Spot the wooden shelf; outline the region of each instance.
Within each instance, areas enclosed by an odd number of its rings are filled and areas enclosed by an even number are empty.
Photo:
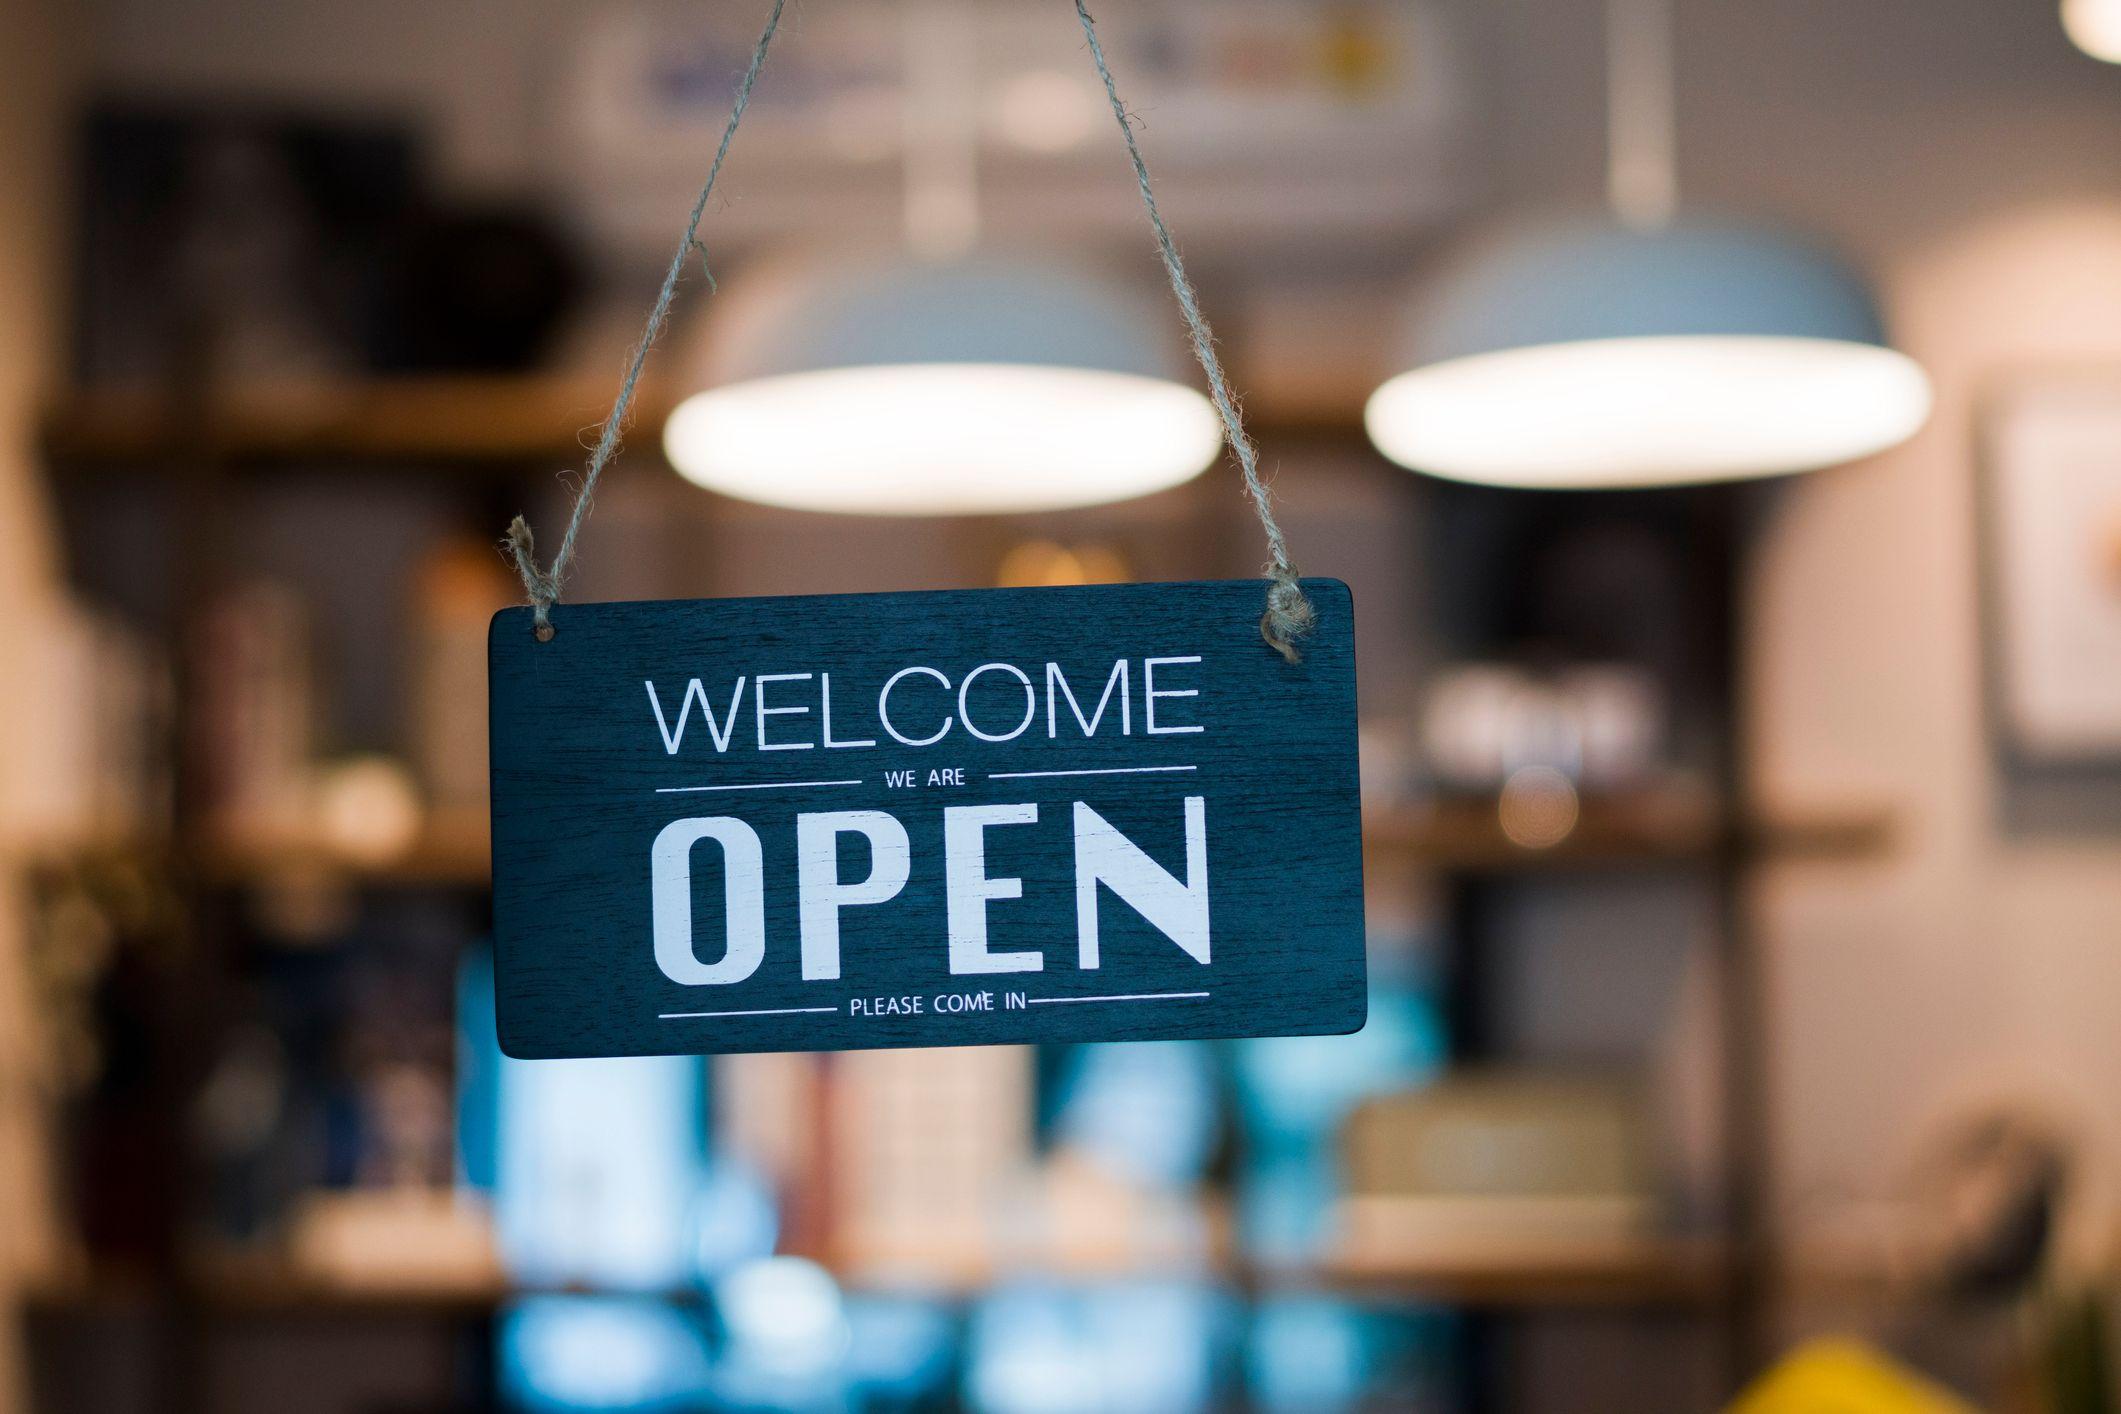
[[[1365,812],[1365,848],[1444,869],[1475,873],[1659,866],[1709,861],[1728,851],[1763,857],[1852,859],[1881,854],[1892,842],[1892,815],[1885,808],[1856,806],[1774,813],[1736,822],[1723,817],[1713,805],[1691,794],[1646,793],[1641,795],[1585,798],[1573,827],[1559,840],[1545,846],[1518,842],[1507,830],[1493,798],[1443,798],[1417,809]]]
[[[405,849],[380,858],[352,857],[321,842],[299,840],[227,839],[210,841],[193,855],[200,873],[208,882],[223,886],[254,885],[294,876],[342,878],[352,882],[382,886],[451,885],[482,888],[490,882],[490,838],[483,813],[476,819],[438,819]]]
[[[473,467],[540,462],[579,464],[616,391],[612,375],[542,375],[413,377],[247,384],[213,392],[197,407],[185,407],[153,389],[75,388],[48,403],[41,420],[43,450],[55,464],[73,469],[189,461],[203,457],[242,462],[376,460]],[[1249,419],[1260,436],[1361,439],[1360,407],[1352,404],[1261,399]],[[659,456],[657,431],[678,398],[651,375],[636,396],[632,418],[636,454]]]
[[[1297,1265],[1254,1264],[1211,1268],[1195,1275],[1254,1296],[1318,1293],[1369,1303],[1403,1303],[1493,1309],[1706,1308],[1726,1299],[1728,1267],[1715,1243],[1655,1242],[1624,1251],[1515,1256],[1483,1259],[1370,1254]],[[249,1264],[201,1273],[180,1289],[159,1288],[143,1282],[62,1282],[30,1294],[31,1305],[58,1312],[134,1303],[179,1302],[232,1316],[378,1316],[447,1319],[477,1318],[515,1301],[551,1296],[627,1296],[690,1306],[704,1299],[698,1287],[685,1286],[641,1292],[578,1286],[527,1286],[498,1279],[358,1283],[323,1280],[267,1265]],[[1095,1284],[1110,1279],[1107,1274],[1031,1268],[998,1270],[987,1280],[884,1283],[854,1272],[839,1275],[849,1289],[921,1292],[948,1303],[975,1299],[994,1286],[1021,1277],[1064,1286],[1074,1279]],[[1188,1274],[1160,1271],[1158,1279]]]
[[[610,378],[539,376],[426,378],[248,385],[216,393],[197,409],[186,409],[151,391],[74,389],[48,406],[42,420],[43,447],[51,460],[66,466],[157,462],[205,456],[238,460],[412,460],[437,463],[580,462],[585,441],[608,411],[614,390]],[[651,387],[636,400],[635,426],[658,428],[669,404]]]
[[[1549,848],[1518,844],[1503,830],[1493,801],[1458,798],[1418,811],[1371,812],[1364,819],[1365,849],[1374,857],[1389,856],[1437,869],[1470,873],[1518,873],[1640,869],[1704,863],[1730,848],[1768,859],[1857,860],[1879,856],[1891,847],[1892,813],[1883,808],[1846,807],[1766,816],[1736,827],[1720,827],[1713,815],[1647,799],[1588,801],[1571,834]],[[206,880],[220,886],[260,885],[285,876],[332,876],[379,887],[437,885],[482,888],[490,884],[490,850],[484,815],[436,820],[410,847],[386,859],[353,859],[320,843],[295,840],[224,839],[208,842],[188,856]],[[152,852],[173,854],[167,843]],[[105,852],[121,852],[115,842]]]
[[[1348,1251],[1307,1267],[1256,1269],[1249,1284],[1264,1290],[1310,1289],[1358,1299],[1410,1301],[1479,1308],[1552,1308],[1598,1306],[1707,1307],[1725,1300],[1729,1289],[1729,1265],[1721,1245],[1710,1241],[1647,1240],[1612,1246],[1469,1254]]]

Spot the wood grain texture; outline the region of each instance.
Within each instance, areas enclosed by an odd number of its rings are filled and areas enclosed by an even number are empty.
[[[1251,581],[555,606],[553,640],[536,642],[527,607],[496,615],[489,641],[498,1024],[504,1050],[526,1058],[1343,1033],[1362,1026],[1367,1008],[1351,595],[1338,580],[1303,581],[1320,617],[1300,664],[1287,664],[1260,639],[1261,583]],[[683,986],[656,960],[650,849],[666,825],[698,817],[734,817],[758,836],[764,906],[764,957],[742,980]],[[888,900],[839,909],[841,976],[803,979],[795,823],[799,814],[883,810],[905,828],[907,880]],[[1086,805],[1177,882],[1187,881],[1186,798],[1202,800],[1210,961],[1202,963],[1109,887],[1097,889],[1098,967],[1080,967],[1075,804]],[[991,951],[1033,953],[1038,970],[953,976],[944,841],[946,809],[997,804],[1035,805],[1036,820],[986,828],[984,875],[1022,883],[985,903]],[[690,850],[691,942],[698,962],[714,965],[726,953],[724,851],[710,838]],[[845,833],[832,866],[843,883],[863,881],[877,862],[867,838]],[[1100,720],[1095,707],[1119,660],[1127,661],[1125,722],[1117,689]],[[938,1013],[936,998],[984,994],[991,1009]],[[882,998],[921,998],[920,1013],[872,1014]],[[714,714],[711,730],[696,696],[672,739],[693,678]],[[1152,658],[1159,694],[1150,733],[1145,663]],[[889,699],[890,726],[879,718],[879,690],[910,666]],[[1057,665],[1081,713],[1053,689],[1048,664]],[[823,737],[826,674],[833,744]],[[757,716],[761,675],[772,709]]]

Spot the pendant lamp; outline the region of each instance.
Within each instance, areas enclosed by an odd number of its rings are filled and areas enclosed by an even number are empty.
[[[760,273],[720,302],[697,375],[702,389],[677,406],[663,429],[666,456],[681,476],[716,492],[786,508],[880,515],[980,514],[1042,511],[1122,500],[1174,487],[1206,471],[1220,453],[1220,424],[1208,400],[1180,378],[1182,350],[1132,291],[1067,265],[979,256],[970,17],[963,0],[907,4],[906,256],[819,262]]]
[[[682,402],[664,428],[665,453],[678,472],[701,486],[744,499],[804,510],[906,515],[1040,511],[1126,499],[1182,484],[1212,465],[1220,449],[1220,424],[1205,397],[1176,379],[1169,338],[1126,292],[1064,267],[964,257],[829,264],[766,276],[732,295],[707,357],[713,385]]]
[[[1462,250],[1413,308],[1399,352],[1404,369],[1372,393],[1364,418],[1377,449],[1401,465],[1446,478],[1513,488],[1609,488],[1717,481],[1811,470],[1875,453],[1910,437],[1929,415],[1931,387],[1920,365],[1889,347],[1870,291],[1848,266],[1801,242],[1754,229],[1676,221],[1668,0],[1612,0],[1608,7],[1611,217],[1508,229]]]
[[[2061,17],[2066,33],[2077,48],[2089,56],[2107,63],[2121,63],[2121,0],[2062,0]]]

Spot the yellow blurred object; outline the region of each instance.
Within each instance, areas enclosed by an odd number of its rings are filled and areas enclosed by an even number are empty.
[[[420,836],[423,814],[419,793],[409,769],[391,758],[371,755],[348,758],[320,769],[316,787],[316,822],[321,841],[338,856],[352,862],[371,865],[385,864],[408,854]]]
[[[2109,63],[2121,63],[2121,4],[2114,0],[2062,0],[2061,15],[2064,29],[2074,44],[2088,56]]]
[[[1534,850],[1558,846],[1573,832],[1580,816],[1580,803],[1575,784],[1567,775],[1553,767],[1538,764],[1519,767],[1504,781],[1498,800],[1498,822],[1505,835],[1519,847]]]
[[[1324,72],[1333,90],[1342,97],[1365,98],[1385,88],[1392,77],[1395,57],[1388,30],[1373,15],[1351,6],[1333,15],[1327,22],[1323,48]]]
[[[1095,543],[1072,547],[1045,540],[1019,542],[1004,555],[995,573],[998,587],[1042,587],[1123,582],[1130,576],[1124,558],[1113,548]]]
[[[488,542],[474,537],[444,540],[422,558],[414,579],[414,625],[408,637],[413,694],[412,721],[418,777],[428,801],[438,809],[470,812],[483,830],[488,792],[486,673],[486,639],[492,614],[514,602],[521,592]]]
[[[1725,1414],[1976,1414],[1974,1407],[1938,1385],[1910,1371],[1865,1344],[1843,1337],[1807,1342],[1765,1374],[1729,1407]]]

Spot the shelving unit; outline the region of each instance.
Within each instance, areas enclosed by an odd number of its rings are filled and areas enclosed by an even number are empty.
[[[1688,871],[1707,879],[1717,901],[1728,1230],[1714,1237],[1654,1238],[1608,1250],[1519,1250],[1483,1258],[1413,1252],[1348,1252],[1292,1268],[1223,1260],[1209,1274],[1242,1294],[1326,1292],[1369,1303],[1455,1307],[1485,1321],[1556,1309],[1675,1311],[1726,1325],[1734,1377],[1749,1368],[1773,1263],[1762,1226],[1761,1193],[1768,1167],[1757,980],[1746,893],[1753,868],[1772,859],[1864,860],[1891,849],[1892,812],[1868,801],[1764,810],[1746,801],[1735,731],[1727,733],[1717,774],[1706,787],[1585,796],[1567,834],[1544,848],[1513,841],[1492,798],[1444,796],[1365,817],[1365,849],[1372,859],[1433,872],[1442,882],[1454,920],[1453,1009],[1463,1013],[1478,980],[1491,894],[1521,878]],[[187,406],[151,394],[78,389],[56,400],[43,419],[45,453],[60,484],[110,475],[158,477],[173,487],[184,525],[216,524],[234,485],[290,467],[337,467],[345,476],[417,475],[461,478],[478,507],[496,504],[496,492],[580,463],[582,443],[608,408],[609,380],[541,377],[350,382],[244,388]],[[491,873],[484,819],[435,820],[417,841],[387,858],[352,859],[317,841],[218,837],[185,810],[180,788],[179,847],[140,841],[109,841],[98,847],[160,855],[203,897],[317,876],[362,889],[488,888]],[[184,1284],[187,1319],[365,1313],[479,1323],[510,1300],[542,1293],[497,1283],[441,1288],[347,1288],[257,1268],[194,1275]],[[1360,443],[1355,410],[1324,405],[1280,406],[1265,399],[1250,410],[1261,441]],[[634,458],[654,459],[652,430],[671,403],[666,390],[650,385],[637,403]],[[55,1311],[126,1294],[95,1286],[46,1293],[39,1304]],[[210,582],[219,569],[208,549],[176,569],[184,583]],[[1735,603],[1733,583],[1705,587],[1711,603]],[[1735,628],[1726,627],[1726,676],[1735,674]],[[1465,1036],[1461,1059],[1481,1060],[1479,1036]],[[1229,529],[1204,509],[1210,540]]]
[[[610,406],[610,380],[563,377],[440,377],[257,385],[217,393],[190,407],[148,390],[74,390],[55,399],[42,418],[44,451],[51,464],[72,471],[145,463],[177,463],[205,456],[232,465],[265,466],[292,461],[413,461],[426,469],[488,474],[519,471],[526,461],[580,461],[585,427],[593,433]],[[657,427],[670,402],[651,384],[635,400],[637,426]]]

